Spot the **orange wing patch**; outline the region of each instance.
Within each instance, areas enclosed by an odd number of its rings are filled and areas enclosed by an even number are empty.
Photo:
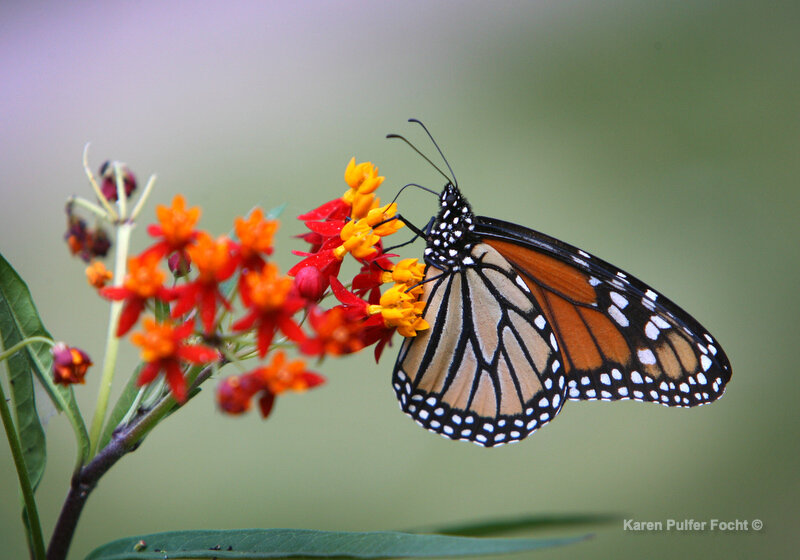
[[[591,304],[596,301],[596,293],[585,274],[571,266],[556,259],[508,242],[492,239],[484,239],[485,243],[493,247],[505,258],[517,267],[527,271],[536,271],[535,277],[552,290],[580,303]]]
[[[523,279],[539,302],[548,321],[552,325],[563,353],[569,360],[564,366],[567,373],[573,368],[590,371],[599,369],[606,359],[624,366],[631,362],[631,351],[624,337],[610,319],[598,311],[575,305],[565,299],[562,295],[578,303],[592,305],[596,303],[596,293],[586,274],[564,262],[518,245],[494,239],[486,239],[485,243],[492,246],[516,268],[525,272]],[[533,282],[531,278],[535,278],[541,285]]]

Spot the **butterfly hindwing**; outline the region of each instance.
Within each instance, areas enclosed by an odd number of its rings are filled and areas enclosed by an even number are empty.
[[[561,410],[566,394],[566,381],[556,338],[539,304],[528,286],[499,253],[486,244],[477,244],[470,250],[470,265],[445,273],[434,266],[428,266],[423,297],[426,302],[424,317],[433,327],[405,341],[400,351],[393,375],[393,384],[402,409],[424,427],[453,439],[465,439],[488,447],[521,439],[551,420]]]

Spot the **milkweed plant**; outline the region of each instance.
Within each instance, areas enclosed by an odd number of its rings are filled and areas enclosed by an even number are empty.
[[[126,164],[106,161],[95,176],[84,151],[84,167],[92,193],[91,199],[73,196],[66,203],[67,228],[65,239],[70,253],[86,262],[87,289],[109,303],[108,322],[97,321],[107,332],[103,357],[96,361],[80,348],[52,338],[42,323],[26,285],[9,263],[0,255],[0,331],[8,383],[0,383],[0,412],[18,477],[22,506],[22,523],[33,559],[66,559],[83,508],[102,476],[128,454],[135,451],[164,418],[188,405],[203,385],[212,384],[219,412],[240,416],[254,408],[267,420],[281,394],[316,390],[327,382],[322,374],[326,361],[371,348],[377,361],[393,336],[411,337],[430,327],[422,317],[424,264],[417,259],[399,259],[385,241],[404,227],[395,202],[383,205],[375,193],[384,180],[373,163],[349,160],[344,175],[343,194],[299,216],[306,229],[293,253],[300,260],[284,273],[273,260],[278,213],[255,208],[234,220],[231,234],[217,236],[200,228],[201,208],[177,193],[169,206],[157,206],[152,222],[146,205],[155,185],[155,175],[142,188]],[[541,539],[461,537],[456,529],[433,534],[391,532],[355,533],[278,529],[253,529],[238,531],[184,531],[132,537],[102,545],[89,555],[91,559],[208,557],[209,551],[217,558],[451,556],[514,552],[575,542],[583,537]],[[45,437],[34,394],[34,384],[41,384],[47,397],[71,424],[77,443],[77,457],[63,507],[46,542],[34,495],[45,467]],[[132,371],[121,371],[117,360],[120,344],[132,344],[140,350],[140,364]],[[76,405],[75,390],[87,390],[90,383],[97,386],[96,405],[90,420]],[[139,254],[129,254],[131,235],[143,221],[151,244]],[[112,407],[110,400],[112,387],[125,384]],[[109,269],[103,261],[113,256]],[[350,259],[356,266],[341,266]]]

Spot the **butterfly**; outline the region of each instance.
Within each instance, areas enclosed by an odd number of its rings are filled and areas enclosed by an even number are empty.
[[[722,395],[731,376],[731,365],[719,344],[695,319],[653,288],[605,261],[571,245],[534,230],[494,218],[475,215],[458,187],[449,165],[451,177],[439,196],[440,210],[423,233],[425,240],[424,318],[431,327],[402,342],[391,381],[402,410],[423,427],[452,439],[468,441],[488,447],[520,441],[554,419],[568,400],[638,400],[673,407],[691,407],[711,403]]]

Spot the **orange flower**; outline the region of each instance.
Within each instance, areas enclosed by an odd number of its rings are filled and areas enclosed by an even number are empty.
[[[131,340],[134,344],[141,347],[141,356],[143,361],[147,362],[141,370],[137,383],[142,386],[151,382],[163,371],[172,393],[177,401],[182,402],[186,399],[186,381],[183,374],[182,367],[183,363],[207,364],[219,359],[219,353],[213,348],[202,345],[188,345],[183,341],[193,333],[194,322],[190,321],[176,327],[169,321],[159,323],[148,317],[144,322],[144,332],[137,332],[132,335]]]
[[[273,251],[272,243],[274,234],[279,226],[277,221],[264,219],[263,211],[259,208],[254,208],[247,218],[236,218],[234,228],[239,244],[239,253],[243,267],[252,270],[258,270],[264,263],[263,255],[271,255]]]
[[[425,307],[425,301],[417,301],[416,297],[405,291],[406,287],[402,284],[397,284],[382,294],[379,305],[368,305],[367,310],[368,314],[373,315],[380,314],[386,326],[390,328],[396,327],[399,333],[405,337],[415,337],[418,331],[428,329],[429,325],[421,316]]]
[[[198,278],[205,282],[218,282],[223,281],[231,276],[235,270],[235,265],[232,258],[232,243],[227,237],[222,236],[215,240],[207,232],[199,232],[196,239],[186,249],[192,263],[196,266],[198,273]]]
[[[372,194],[380,185],[384,181],[384,177],[378,175],[378,168],[368,161],[356,165],[353,157],[348,164],[344,175],[345,181],[350,188],[342,197],[343,201],[351,206],[351,219],[357,220],[366,216],[369,211],[379,205],[379,199]]]
[[[79,384],[85,384],[85,375],[89,367],[93,365],[89,356],[83,351],[77,348],[71,347],[60,341],[52,347],[54,383],[62,385]]]
[[[372,194],[355,194],[351,203],[351,209],[350,218],[353,220],[358,220],[367,216],[370,211],[378,207],[380,203],[380,198]]]
[[[206,333],[211,333],[214,329],[218,301],[228,309],[230,305],[220,291],[220,284],[229,278],[235,271],[236,263],[232,253],[232,245],[229,239],[223,236],[215,240],[205,232],[199,232],[194,242],[185,249],[198,273],[197,278],[191,282],[172,289],[171,294],[178,299],[172,311],[172,317],[177,318],[196,307],[198,311]]]
[[[105,266],[101,261],[93,261],[85,271],[89,284],[96,289],[103,288],[112,279],[113,275]]]
[[[185,198],[179,194],[174,197],[171,208],[160,204],[156,207],[156,212],[160,225],[149,225],[148,232],[151,236],[162,238],[159,242],[149,248],[146,252],[153,252],[161,257],[173,252],[182,252],[185,248],[196,236],[195,226],[200,217],[201,211],[199,207],[186,208]]]
[[[385,282],[393,281],[397,283],[404,284],[410,287],[420,283],[424,279],[425,265],[415,258],[408,258],[400,261],[390,271],[382,273],[382,281]]]
[[[260,272],[250,271],[246,272],[242,285],[242,302],[251,310],[247,315],[233,324],[232,328],[236,331],[243,331],[256,328],[259,355],[263,358],[268,351],[276,330],[281,330],[289,339],[299,342],[305,338],[302,331],[292,318],[295,313],[304,307],[305,302],[292,288],[294,283],[291,278],[279,276],[277,266],[272,263],[266,263]]]
[[[101,288],[100,294],[108,299],[125,301],[121,315],[116,335],[120,337],[125,335],[135,324],[149,299],[154,298],[163,301],[170,301],[173,297],[171,291],[162,285],[167,275],[158,268],[159,256],[153,253],[145,253],[141,256],[130,258],[128,262],[128,272],[122,286]]]
[[[350,221],[345,224],[341,231],[340,236],[343,242],[340,246],[333,249],[333,255],[341,261],[349,251],[356,258],[363,259],[376,254],[378,250],[373,246],[380,241],[380,237],[374,233],[372,229],[366,221],[362,220],[357,221]]]
[[[302,343],[300,347],[302,352],[307,355],[317,356],[328,355],[342,355],[356,352],[362,349],[365,345],[362,339],[362,332],[364,328],[364,321],[360,320],[342,306],[336,306],[326,311],[312,310],[308,317],[309,322],[316,335]]]
[[[285,353],[279,350],[274,353],[272,361],[270,365],[259,368],[256,371],[264,387],[276,396],[287,391],[304,391],[321,383],[322,379],[318,376],[307,371],[304,361],[300,360],[287,361]]]
[[[396,218],[397,204],[393,203],[382,207],[372,208],[363,219],[368,225],[372,227],[375,234],[381,237],[385,237],[394,233],[404,226],[403,222]]]
[[[274,355],[271,363],[240,376],[228,377],[219,384],[217,391],[217,398],[219,406],[223,411],[233,414],[239,414],[249,409],[251,400],[254,395],[260,392],[259,407],[263,418],[267,417],[272,409],[276,396],[288,391],[304,391],[319,385],[325,381],[323,377],[313,372],[307,371],[304,362],[300,360],[288,361],[283,351],[277,351]]]
[[[351,204],[356,194],[364,195],[372,193],[378,188],[385,178],[378,175],[378,168],[374,166],[371,162],[355,163],[355,157],[353,157],[347,165],[344,176],[346,182],[350,188],[341,198],[346,202]]]

